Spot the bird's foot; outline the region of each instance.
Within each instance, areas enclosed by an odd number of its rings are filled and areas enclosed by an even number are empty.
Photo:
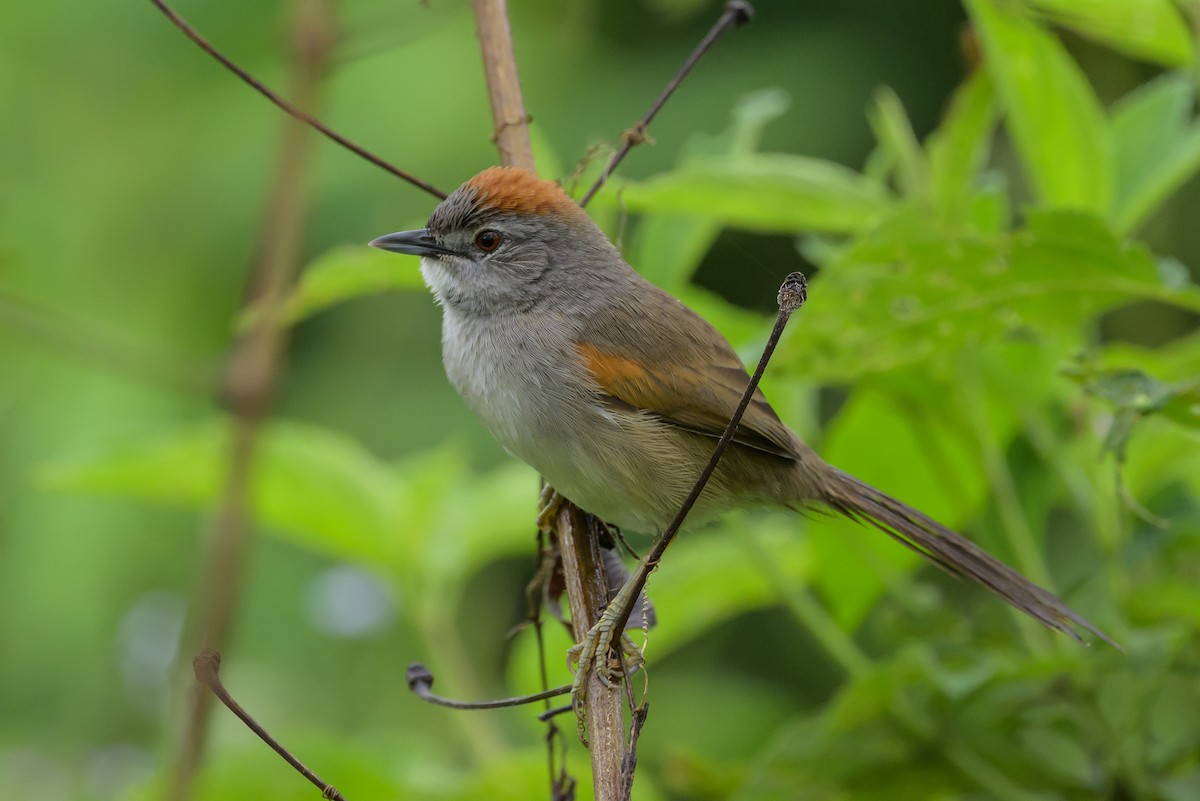
[[[574,671],[571,695],[572,703],[576,716],[578,734],[582,743],[587,746],[587,697],[589,684],[593,676],[606,688],[615,688],[621,679],[634,669],[645,664],[641,648],[623,630],[619,639],[619,651],[613,648],[614,633],[617,628],[617,613],[611,604],[594,626],[588,631],[583,640],[567,651],[568,667]]]
[[[538,513],[536,521],[539,530],[546,531],[551,529],[555,517],[566,501],[566,499],[554,490],[550,485],[546,484],[542,488],[539,500]]]

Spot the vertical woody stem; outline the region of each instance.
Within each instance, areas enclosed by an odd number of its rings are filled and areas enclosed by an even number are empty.
[[[573,634],[576,642],[583,642],[589,631],[599,620],[608,598],[608,588],[599,548],[599,537],[594,529],[600,522],[565,500],[552,522],[561,549],[565,587],[570,605]],[[595,797],[597,801],[617,801],[624,798],[625,777],[623,773],[624,743],[624,713],[625,697],[622,685],[606,686],[594,670],[588,677],[589,684],[585,701]]]
[[[533,170],[534,166],[527,122],[513,49],[505,0],[473,0],[495,128],[494,138],[503,164]],[[561,552],[575,638],[580,642],[599,617],[609,597],[597,541],[586,513],[565,502],[553,519],[553,524]],[[607,687],[594,674],[589,680],[586,711],[591,741],[594,794],[597,801],[617,801],[623,794],[622,760],[624,752],[624,696],[620,687]]]
[[[493,140],[497,146],[503,165],[534,170],[534,161],[515,57],[507,11],[506,0],[472,0],[483,59],[494,126]]]

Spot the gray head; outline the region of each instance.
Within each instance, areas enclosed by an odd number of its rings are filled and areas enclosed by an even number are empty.
[[[568,306],[590,287],[632,273],[601,231],[557,183],[540,179],[524,169],[493,167],[482,172],[454,191],[434,210],[425,229],[395,233],[375,239],[369,244],[383,249],[422,257],[422,275],[441,304],[463,312],[478,315],[530,310],[549,298]]]

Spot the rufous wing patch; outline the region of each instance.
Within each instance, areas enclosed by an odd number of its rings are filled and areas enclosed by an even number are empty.
[[[744,371],[710,366],[708,370],[679,364],[663,369],[644,364],[633,358],[613,353],[589,343],[575,342],[576,351],[598,387],[607,397],[608,402],[658,417],[663,422],[706,437],[720,438],[750,378]],[[748,408],[734,437],[734,442],[762,452],[788,459],[798,458],[798,452],[789,431],[778,419],[761,393],[756,393],[754,401]],[[729,373],[741,373],[730,380]]]
[[[646,377],[646,370],[644,366],[630,358],[606,352],[593,345],[586,343],[576,343],[576,349],[582,359],[585,366],[601,388],[613,395],[620,395],[615,389],[625,383],[643,381]]]
[[[467,185],[475,190],[480,206],[502,212],[533,214],[583,215],[583,211],[556,182],[541,179],[528,170],[512,167],[492,167],[478,174],[468,181]]]

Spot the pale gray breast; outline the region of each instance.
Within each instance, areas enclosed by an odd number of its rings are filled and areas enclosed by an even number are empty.
[[[451,382],[493,435],[511,454],[533,467],[560,492],[582,507],[616,523],[647,532],[661,523],[648,509],[663,504],[660,494],[678,495],[679,489],[646,482],[651,460],[674,461],[673,437],[659,421],[638,415],[616,414],[597,402],[574,347],[572,334],[560,321],[545,315],[511,315],[479,317],[445,309],[443,324],[443,352],[445,368]]]
[[[443,360],[448,377],[470,407],[482,420],[494,436],[511,452],[532,463],[530,451],[549,438],[562,438],[566,426],[579,408],[578,380],[566,374],[575,367],[568,360],[569,334],[549,317],[517,314],[486,316],[464,315],[447,306],[443,321]]]

